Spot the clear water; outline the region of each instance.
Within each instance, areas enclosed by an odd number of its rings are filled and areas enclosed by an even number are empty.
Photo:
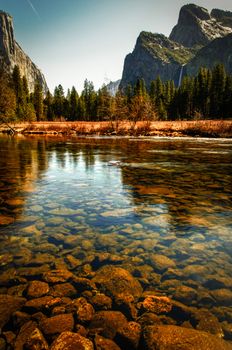
[[[109,262],[117,263],[126,268],[138,278],[145,289],[152,289],[177,299],[189,305],[211,308],[218,316],[220,308],[227,312],[224,319],[232,321],[232,215],[232,140],[139,138],[140,139],[120,138],[65,138],[16,137],[0,136],[0,282],[7,277],[21,275],[24,267],[41,267],[57,268],[61,266],[69,267],[66,257],[71,255],[80,262],[76,272],[93,261],[96,254],[109,252]],[[94,269],[99,267],[92,264]]]

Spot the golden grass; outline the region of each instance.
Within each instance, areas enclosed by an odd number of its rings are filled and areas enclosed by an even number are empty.
[[[204,137],[232,137],[232,120],[222,121],[224,120],[201,120],[197,121],[157,121],[151,122],[147,121],[143,121],[135,123],[129,121],[107,122],[109,121],[101,122],[87,122],[83,121],[71,122],[41,122],[23,123],[11,125],[16,131],[26,134],[53,134],[76,135],[121,135],[138,136],[142,135],[147,136],[190,136],[197,137],[195,136]],[[2,126],[0,130],[1,131],[7,130],[7,126]]]

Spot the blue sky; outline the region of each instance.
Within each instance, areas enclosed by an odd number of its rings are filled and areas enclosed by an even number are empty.
[[[65,89],[74,85],[80,91],[83,87],[84,78],[93,81],[95,88],[101,87],[103,83],[121,78],[125,55],[133,50],[137,37],[142,30],[161,33],[169,35],[172,28],[177,22],[180,7],[189,2],[203,6],[209,9],[218,8],[232,11],[232,0],[199,0],[193,1],[171,0],[43,0],[0,0],[0,9],[10,13],[14,17],[15,38],[24,50],[39,67],[43,72],[52,93],[55,86],[61,83]]]

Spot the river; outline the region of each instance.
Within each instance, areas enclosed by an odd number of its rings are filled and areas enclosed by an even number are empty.
[[[38,272],[49,269],[67,268],[76,273],[92,273],[105,263],[123,267],[139,280],[145,290],[152,290],[180,301],[187,305],[208,308],[218,317],[223,314],[222,320],[232,322],[232,139],[144,138],[83,138],[0,136],[0,282],[11,279],[15,276],[27,276],[24,269],[38,268]],[[3,283],[0,292],[7,293],[12,286]]]

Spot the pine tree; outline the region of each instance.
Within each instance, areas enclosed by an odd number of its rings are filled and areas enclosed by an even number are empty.
[[[64,115],[64,100],[65,100],[63,87],[62,86],[60,83],[57,88],[56,86],[54,92],[53,105],[53,109],[55,117],[61,119]]]
[[[48,90],[46,94],[46,96],[44,100],[44,113],[46,117],[46,120],[51,121],[54,119],[53,102],[53,97],[49,90]]]
[[[37,121],[39,121],[43,120],[43,92],[41,84],[37,81],[35,84],[33,97],[33,101],[36,117]]]
[[[216,118],[221,118],[223,115],[223,97],[225,93],[226,79],[226,74],[224,66],[221,64],[217,64],[214,68],[212,72],[212,82],[210,94],[210,117],[215,119]]]
[[[70,117],[69,119],[73,121],[76,120],[77,120],[78,116],[78,110],[77,112],[78,106],[78,99],[79,97],[77,92],[74,86],[73,86],[70,93],[69,99],[70,113]],[[68,100],[68,95],[67,98]]]
[[[96,93],[94,89],[94,86],[92,82],[86,79],[84,83],[84,88],[81,95],[85,104],[85,120],[89,121],[92,120],[96,119],[97,113],[97,97]]]

